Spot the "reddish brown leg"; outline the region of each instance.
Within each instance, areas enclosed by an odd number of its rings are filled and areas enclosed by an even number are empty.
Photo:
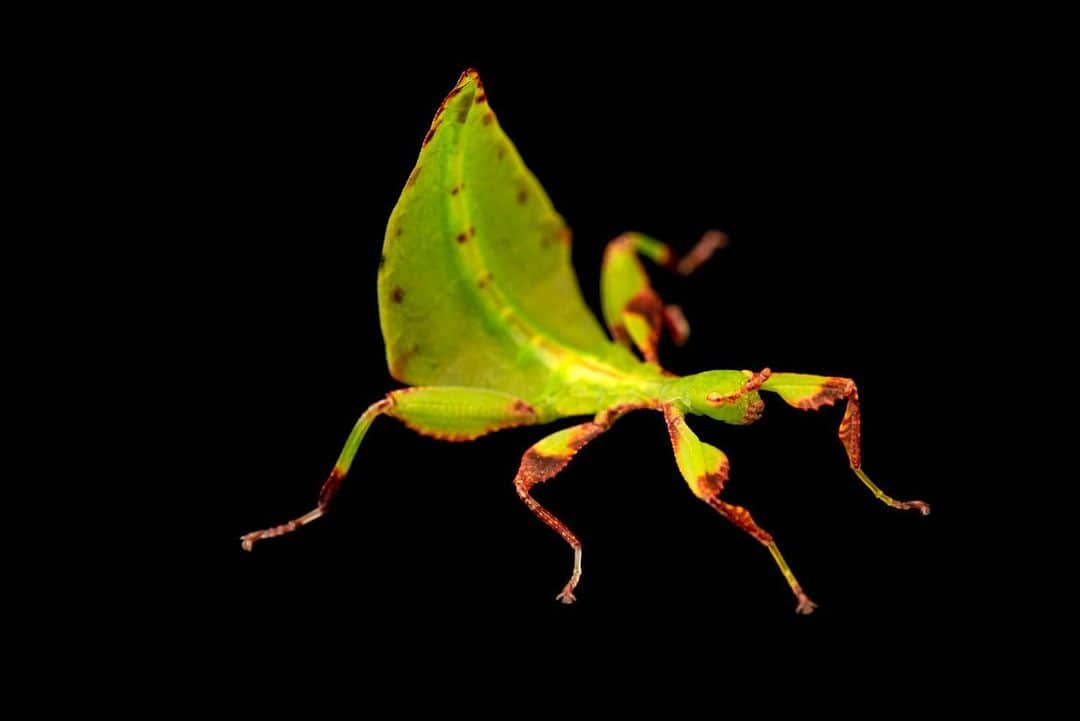
[[[532,406],[522,399],[490,389],[451,387],[411,387],[393,392],[367,409],[354,426],[329,476],[322,486],[316,507],[307,513],[286,523],[246,534],[241,537],[242,547],[249,552],[257,541],[289,533],[323,516],[349,470],[360,445],[372,423],[379,415],[387,414],[399,420],[417,432],[447,441],[465,441],[502,429],[535,423],[538,419]]]
[[[812,612],[815,607],[801,587],[779,550],[771,535],[756,524],[747,509],[725,502],[719,498],[729,474],[730,463],[723,452],[707,443],[701,441],[686,423],[683,412],[672,405],[665,405],[663,409],[677,464],[681,473],[696,496],[704,501],[730,521],[766,546],[797,599],[797,613],[806,614]]]
[[[726,234],[716,230],[711,230],[706,232],[693,248],[673,265],[677,273],[684,276],[689,275],[709,259],[715,251],[724,247],[728,244],[728,238]]]
[[[605,251],[602,270],[601,291],[604,316],[616,342],[636,345],[648,362],[658,363],[657,349],[662,329],[666,327],[676,345],[684,344],[689,336],[690,328],[685,316],[679,306],[666,306],[652,287],[647,274],[638,256],[648,257],[658,264],[682,275],[688,275],[710,258],[715,251],[727,244],[727,236],[717,231],[708,231],[686,255],[680,258],[665,244],[638,233],[625,233],[609,243]]]
[[[748,510],[743,507],[726,502],[714,496],[704,499],[708,504],[728,520],[763,544],[770,552],[792,590],[797,599],[796,613],[805,615],[812,613],[817,606],[805,593],[779,550],[777,545],[769,533],[757,525]]]
[[[663,314],[664,325],[675,345],[680,346],[685,345],[689,337],[690,331],[690,326],[680,306],[676,305],[666,305]]]
[[[665,314],[665,308],[660,297],[650,286],[639,291],[626,305],[623,311],[623,329],[638,347],[647,362],[659,364],[658,347]]]
[[[841,400],[847,400],[845,412],[841,421],[838,434],[847,454],[851,468],[859,479],[880,501],[893,508],[918,510],[924,516],[930,513],[930,505],[920,500],[902,501],[892,498],[871,481],[862,468],[861,445],[861,412],[858,392],[855,382],[848,378],[789,373],[774,373],[762,385],[762,390],[777,393],[791,406],[804,410],[817,410],[824,406],[830,406]]]
[[[582,571],[582,550],[580,541],[566,525],[531,497],[531,489],[561,472],[579,450],[609,428],[618,417],[627,412],[643,406],[623,406],[602,411],[593,421],[562,430],[546,437],[525,452],[514,482],[518,495],[534,514],[561,536],[574,551],[574,563],[571,577],[557,597],[559,601],[569,604],[576,600],[573,592],[580,580]]]
[[[370,406],[355,424],[335,465],[320,490],[316,508],[299,517],[280,525],[248,533],[241,537],[241,545],[244,550],[251,551],[256,541],[284,535],[312,522],[323,516],[346,475],[359,446],[374,419],[388,410],[393,403],[388,399],[383,399]]]

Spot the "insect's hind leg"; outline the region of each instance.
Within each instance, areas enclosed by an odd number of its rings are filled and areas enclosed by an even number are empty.
[[[256,541],[287,534],[318,519],[324,514],[348,472],[359,447],[373,421],[380,415],[390,415],[400,420],[412,429],[422,434],[449,441],[467,441],[497,430],[539,422],[539,416],[529,403],[508,394],[484,389],[457,387],[414,387],[393,392],[369,407],[355,424],[332,470],[320,491],[316,508],[286,523],[249,533],[241,537],[242,548],[250,551]]]
[[[929,515],[930,505],[920,500],[902,501],[894,499],[874,484],[862,469],[861,446],[861,414],[857,387],[852,379],[792,373],[774,373],[761,385],[761,390],[777,393],[789,405],[804,410],[816,410],[826,405],[831,406],[839,400],[846,400],[847,404],[839,429],[838,435],[845,448],[852,470],[876,498],[893,508],[918,510],[922,515]]]
[[[241,537],[242,547],[248,551],[253,550],[254,543],[260,540],[276,537],[292,532],[320,518],[325,512],[349,469],[359,446],[375,418],[387,411],[393,401],[388,397],[373,404],[363,413],[354,426],[333,468],[320,490],[316,507],[303,515],[284,523],[261,530],[250,532]]]

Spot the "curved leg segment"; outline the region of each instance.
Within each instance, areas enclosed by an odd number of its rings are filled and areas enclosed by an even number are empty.
[[[753,537],[767,548],[797,599],[796,613],[809,614],[817,607],[803,590],[781,553],[771,534],[757,525],[747,509],[721,500],[719,496],[728,477],[730,465],[726,455],[718,449],[700,440],[688,426],[682,412],[668,405],[664,410],[665,418],[679,470],[695,495],[717,511],[735,525]]]
[[[920,500],[900,501],[891,497],[874,484],[862,469],[861,458],[861,416],[857,386],[852,379],[792,373],[773,373],[761,386],[761,390],[774,392],[790,405],[803,410],[816,410],[826,405],[830,406],[841,400],[847,400],[845,412],[840,424],[838,435],[845,448],[851,468],[864,485],[882,502],[896,509],[916,509],[923,515],[930,514],[930,505]]]
[[[369,407],[358,420],[347,439],[334,467],[320,490],[316,507],[305,514],[283,524],[248,533],[241,537],[242,547],[249,552],[257,541],[287,534],[319,518],[324,514],[348,472],[359,447],[373,421],[380,415],[391,415],[419,433],[448,441],[467,441],[497,430],[540,422],[531,404],[507,394],[484,389],[449,387],[414,387],[393,392]]]
[[[689,336],[689,325],[679,306],[666,306],[651,286],[646,272],[637,255],[641,255],[684,276],[689,274],[711,257],[712,253],[727,244],[727,237],[718,231],[708,231],[684,257],[678,259],[668,245],[638,233],[625,233],[609,243],[605,251],[602,268],[601,287],[603,311],[606,322],[615,340],[625,344],[634,343],[649,362],[658,362],[657,349],[662,328],[666,328],[676,345],[684,344]]]
[[[528,449],[524,455],[514,480],[515,488],[519,496],[532,512],[564,539],[574,552],[574,563],[571,577],[556,598],[563,603],[570,604],[576,600],[573,592],[580,580],[582,571],[582,549],[580,541],[570,529],[532,497],[530,491],[534,486],[555,476],[566,467],[579,450],[608,429],[619,416],[637,407],[622,407],[603,411],[592,421],[561,430],[546,437]]]

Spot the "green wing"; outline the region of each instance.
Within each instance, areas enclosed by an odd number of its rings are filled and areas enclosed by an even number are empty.
[[[411,385],[462,385],[492,388],[536,398],[550,378],[551,370],[572,355],[585,355],[623,369],[640,365],[628,351],[610,342],[583,299],[570,262],[570,231],[495,119],[476,71],[466,71],[437,111],[418,161],[389,220],[378,282],[380,318],[391,375]]]

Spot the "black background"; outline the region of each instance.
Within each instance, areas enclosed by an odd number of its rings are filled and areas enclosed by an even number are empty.
[[[267,644],[312,642],[396,649],[404,638],[424,648],[441,638],[537,638],[556,646],[597,628],[628,639],[692,639],[706,648],[738,632],[941,638],[970,625],[978,589],[961,537],[974,480],[960,471],[956,450],[962,425],[939,388],[953,348],[971,331],[972,309],[955,296],[955,259],[975,242],[967,228],[960,176],[972,153],[969,96],[982,80],[976,67],[944,53],[934,38],[789,44],[764,38],[735,44],[731,35],[677,54],[646,51],[622,38],[584,51],[550,38],[545,46],[384,55],[337,35],[257,36],[200,46],[171,73],[173,144],[182,181],[184,255],[195,261],[189,303],[200,343],[191,360],[213,396],[195,435],[203,467],[197,491],[215,506],[208,534],[215,566],[201,571],[195,598],[221,626]],[[596,310],[603,244],[624,230],[641,230],[685,250],[709,227],[727,231],[732,245],[688,280],[649,268],[660,295],[684,308],[694,331],[686,348],[662,347],[663,363],[678,374],[720,368],[791,370],[854,377],[863,398],[865,469],[888,493],[933,504],[929,518],[883,507],[852,476],[835,432],[843,411],[799,412],[772,397],[763,420],[747,429],[690,419],[701,438],[725,450],[733,464],[727,498],[744,505],[772,532],[819,610],[809,618],[795,617],[793,598],[766,551],[693,497],[678,474],[660,416],[632,414],[582,452],[563,474],[536,490],[536,497],[577,532],[584,543],[584,575],[573,607],[553,601],[570,570],[571,551],[518,501],[511,482],[523,451],[551,429],[516,429],[467,444],[438,443],[382,418],[370,431],[330,515],[299,533],[241,552],[238,536],[308,511],[356,416],[396,385],[385,368],[374,282],[385,225],[439,101],[467,66],[477,67],[499,120],[574,231],[573,259],[585,298]]]

